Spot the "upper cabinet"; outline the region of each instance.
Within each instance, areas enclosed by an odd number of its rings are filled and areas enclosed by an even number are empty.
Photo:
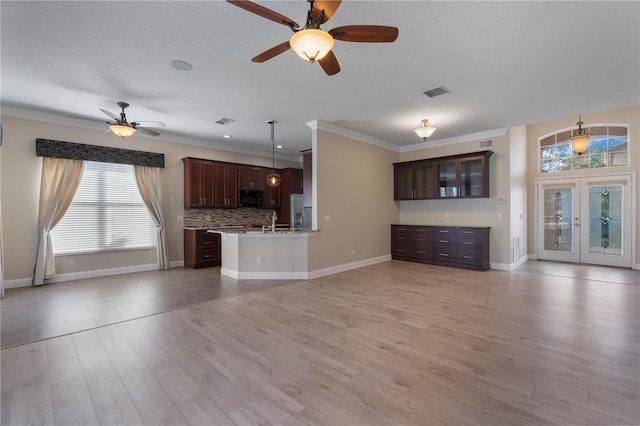
[[[425,199],[434,198],[435,184],[434,178],[435,174],[434,170],[435,166],[433,162],[429,160],[422,160],[417,162],[399,163],[394,164],[394,200]]]
[[[220,163],[215,163],[214,171],[215,179],[214,202],[213,208],[236,208],[238,204],[238,166],[234,164]]]
[[[264,170],[262,167],[250,166],[246,166],[238,166],[238,189],[243,190],[263,190],[266,185],[264,177]]]
[[[210,161],[192,158],[183,158],[184,168],[184,208],[212,208],[214,205],[214,162]]]
[[[482,151],[480,152],[399,163],[394,164],[394,200],[466,198],[489,198],[489,157],[494,153],[490,151]]]

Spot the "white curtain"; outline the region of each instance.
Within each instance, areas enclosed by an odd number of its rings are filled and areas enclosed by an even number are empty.
[[[157,257],[160,268],[170,269],[166,235],[165,222],[161,208],[161,195],[162,189],[160,179],[159,167],[154,167],[134,166],[136,180],[140,194],[156,226],[157,238]]]
[[[55,274],[55,265],[51,241],[50,232],[62,218],[67,210],[72,200],[81,177],[84,163],[80,160],[71,160],[47,157],[43,157],[38,219],[38,226],[39,240],[33,282],[34,286],[42,285],[47,278],[52,278]]]
[[[3,246],[2,227],[1,204],[0,202],[0,297],[4,297],[4,283],[3,285],[4,277],[4,271],[3,267],[4,263],[3,254]]]

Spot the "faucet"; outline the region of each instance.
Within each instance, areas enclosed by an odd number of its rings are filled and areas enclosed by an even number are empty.
[[[276,224],[276,220],[278,219],[276,211],[274,209],[272,216],[272,222],[271,229],[272,227],[272,232],[275,232]]]

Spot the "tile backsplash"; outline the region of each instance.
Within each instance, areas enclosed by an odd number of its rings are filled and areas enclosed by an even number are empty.
[[[185,228],[217,228],[227,226],[252,226],[270,225],[272,216],[274,210],[270,209],[248,208],[238,208],[236,209],[184,209],[183,213],[184,225]]]

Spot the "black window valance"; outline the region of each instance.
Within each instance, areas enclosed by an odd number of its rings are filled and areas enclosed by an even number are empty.
[[[79,160],[86,161],[92,161],[133,165],[164,168],[164,154],[133,150],[84,144],[36,138],[36,156]]]

